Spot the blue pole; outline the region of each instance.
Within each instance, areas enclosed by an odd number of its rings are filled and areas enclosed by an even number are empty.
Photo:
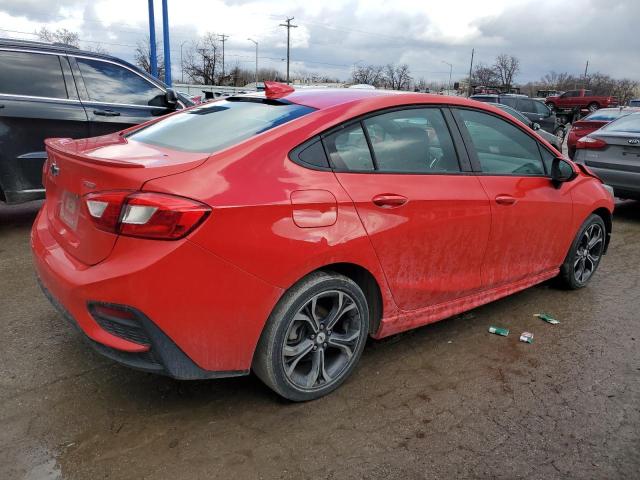
[[[149,22],[150,49],[150,63],[151,75],[157,78],[158,77],[157,60],[156,43],[155,30],[154,7],[153,0],[148,0]]]
[[[164,52],[165,82],[169,87],[172,86],[171,70],[170,51],[169,26],[167,0],[162,0],[163,18],[163,42]]]

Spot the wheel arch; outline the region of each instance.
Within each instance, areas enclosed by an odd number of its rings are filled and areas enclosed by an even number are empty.
[[[608,249],[611,237],[613,225],[612,217],[612,213],[607,208],[601,207],[591,213],[601,217],[605,225],[606,231],[605,241],[605,245],[603,253],[606,253]]]

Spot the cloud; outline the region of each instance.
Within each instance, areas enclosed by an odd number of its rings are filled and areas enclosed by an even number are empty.
[[[62,11],[65,9],[83,5],[85,2],[82,0],[56,0],[52,1],[32,0],[3,0],[0,4],[0,10],[13,16],[20,17],[25,17],[30,20],[41,22],[46,22],[58,20],[63,17]]]

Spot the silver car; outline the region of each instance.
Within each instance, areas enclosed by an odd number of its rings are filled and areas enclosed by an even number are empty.
[[[618,198],[627,198],[640,199],[640,111],[620,118],[591,133],[577,141],[574,160],[587,166],[607,184],[612,186]]]

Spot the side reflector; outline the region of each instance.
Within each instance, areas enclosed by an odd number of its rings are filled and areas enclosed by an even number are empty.
[[[295,89],[289,85],[284,84],[278,82],[266,81],[264,82],[265,90],[265,96],[270,99],[276,99],[281,98],[295,91]]]

